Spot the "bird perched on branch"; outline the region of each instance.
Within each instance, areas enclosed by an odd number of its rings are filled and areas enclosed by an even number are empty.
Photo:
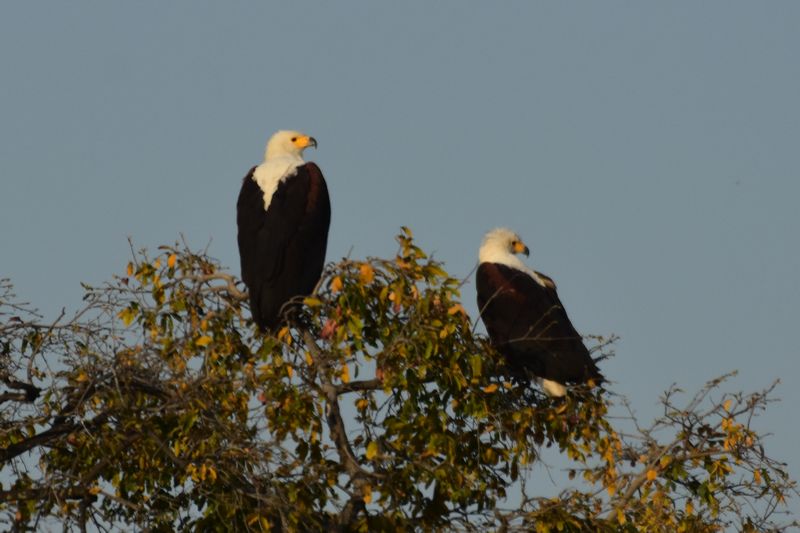
[[[303,151],[310,146],[317,147],[315,138],[295,131],[279,131],[272,136],[267,144],[263,163],[252,168],[244,178],[237,204],[238,241],[242,278],[249,291],[251,310],[254,321],[262,331],[273,330],[285,322],[294,307],[290,302],[294,297],[310,295],[319,280],[324,266],[331,211],[327,185],[319,168],[315,163],[303,161]]]
[[[476,278],[479,311],[493,345],[505,358],[512,373],[517,377],[535,377],[549,396],[564,396],[566,392],[565,384],[593,382],[599,384],[602,380],[602,376],[579,335],[571,323],[557,294],[555,282],[547,276],[528,268],[516,254],[529,254],[529,249],[517,234],[505,228],[498,228],[487,233],[479,250],[479,263]]]

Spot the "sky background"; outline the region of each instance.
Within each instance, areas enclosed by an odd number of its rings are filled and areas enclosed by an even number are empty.
[[[800,2],[714,1],[701,2],[309,2],[277,3],[186,1],[146,4],[138,2],[7,2],[0,7],[0,275],[12,278],[19,295],[50,316],[80,306],[80,282],[99,283],[123,272],[129,257],[128,236],[140,247],[173,243],[182,233],[194,247],[205,247],[238,275],[234,205],[243,175],[262,160],[265,142],[276,129],[297,129],[316,137],[320,148],[305,155],[320,164],[330,187],[333,209],[328,258],[394,255],[397,229],[404,224],[457,277],[473,270],[483,233],[499,225],[515,229],[532,249],[529,265],[556,278],[564,304],[579,332],[621,336],[615,358],[601,364],[615,391],[629,397],[645,419],[656,414],[658,393],[675,381],[689,392],[728,370],[740,374],[725,390],[758,389],[781,377],[778,402],[756,425],[770,433],[768,453],[789,462],[793,478],[800,479],[800,463],[793,458],[800,444],[797,331],[800,326],[800,208]],[[468,312],[477,316],[472,280],[462,293]]]

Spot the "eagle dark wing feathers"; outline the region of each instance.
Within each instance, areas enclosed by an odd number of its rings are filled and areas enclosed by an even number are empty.
[[[481,263],[477,275],[478,302],[479,310],[493,344],[506,358],[513,373],[520,375],[532,375],[561,383],[581,383],[592,379],[599,382],[602,378],[581,337],[572,325],[556,292],[554,282],[549,278],[543,276],[544,286],[540,284],[528,273],[505,265],[494,263]]]

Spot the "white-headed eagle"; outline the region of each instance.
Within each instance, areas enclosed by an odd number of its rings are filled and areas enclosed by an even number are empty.
[[[312,162],[305,162],[301,155],[307,147],[317,145],[315,138],[295,131],[278,131],[270,139],[266,147],[264,162],[252,168],[244,179],[237,203],[238,240],[242,277],[249,291],[251,310],[254,320],[262,331],[275,329],[284,322],[292,306],[285,304],[295,297],[309,295],[318,282],[324,265],[331,212],[327,186],[319,167]]]
[[[593,381],[597,385],[602,381],[602,376],[579,335],[570,321],[556,291],[556,285],[551,278],[528,268],[515,254],[529,254],[529,250],[517,234],[505,228],[498,228],[486,234],[479,251],[479,265],[476,278],[479,311],[493,345],[505,357],[510,370],[517,377],[535,377],[549,396],[564,396],[566,392],[565,384]]]

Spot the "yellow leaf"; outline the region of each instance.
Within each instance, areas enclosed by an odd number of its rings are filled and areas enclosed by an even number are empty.
[[[759,470],[757,469],[753,471],[753,475],[754,481],[756,484],[761,484],[762,478],[762,477]]]
[[[657,475],[657,474],[656,470],[652,469],[649,469],[647,473],[647,479],[648,481],[652,481],[656,479]]]
[[[318,307],[322,305],[322,303],[319,299],[311,297],[306,297],[304,300],[304,304],[309,307]]]
[[[616,490],[616,489],[615,485],[609,485],[607,488],[607,489],[609,496],[613,496],[615,494]]]
[[[732,399],[729,399],[724,402],[723,407],[725,410],[725,411],[729,412],[732,404]]]
[[[356,403],[356,405],[357,409],[362,410],[366,408],[369,404],[368,400],[361,398]]]
[[[167,264],[169,268],[174,268],[177,258],[176,253],[175,255],[174,253],[170,255],[168,259]]]
[[[344,365],[341,371],[340,378],[343,383],[348,383],[350,380],[349,367],[346,365]]]
[[[685,507],[685,510],[686,514],[691,515],[693,512],[693,504],[691,500],[687,500]]]
[[[289,332],[289,327],[287,326],[283,326],[279,331],[277,336],[278,340],[282,340],[285,336],[287,336]]]
[[[453,315],[457,313],[461,313],[464,316],[466,316],[466,312],[463,307],[460,303],[457,303],[452,306],[448,309],[447,314],[452,316]]]
[[[372,493],[371,486],[369,485],[364,485],[362,488],[363,499],[364,503],[368,504],[371,503],[372,499]]]
[[[202,347],[206,346],[212,342],[213,341],[212,337],[205,335],[197,339],[195,342],[196,345]]]
[[[100,487],[98,486],[94,486],[90,488],[89,493],[92,495],[96,495],[100,493],[101,491]]]
[[[603,455],[603,459],[607,461],[608,463],[612,463],[614,459],[613,450],[613,448],[609,446],[606,450]]]
[[[75,377],[75,381],[81,383],[86,381],[89,379],[87,374],[83,371],[82,371]]]
[[[498,384],[491,384],[481,389],[486,393],[491,393],[495,392],[498,388]]]
[[[119,312],[117,316],[122,320],[125,327],[127,327],[132,323],[137,313],[129,308],[126,308]]]
[[[290,379],[293,375],[294,370],[293,369],[290,365],[287,365],[286,370],[288,376]]]
[[[366,456],[367,460],[371,460],[377,455],[378,451],[378,446],[377,442],[373,441],[371,441],[367,447],[366,452]]]
[[[310,352],[306,351],[305,354],[305,359],[307,363],[309,366],[313,365],[314,361],[312,356]]]
[[[335,294],[336,293],[342,290],[343,284],[342,279],[338,276],[334,278],[333,279],[330,284],[330,288],[331,292]]]
[[[374,279],[374,271],[371,265],[365,263],[360,266],[360,280],[361,284],[365,285],[371,283]]]
[[[660,460],[660,465],[662,469],[667,467],[670,463],[671,461],[671,457],[667,456],[663,456]]]
[[[624,525],[626,523],[626,519],[625,515],[622,510],[618,509],[617,512],[617,518],[618,522],[620,525]]]
[[[129,262],[127,266],[127,274],[128,276],[132,276],[134,272],[134,266],[132,262]]]

